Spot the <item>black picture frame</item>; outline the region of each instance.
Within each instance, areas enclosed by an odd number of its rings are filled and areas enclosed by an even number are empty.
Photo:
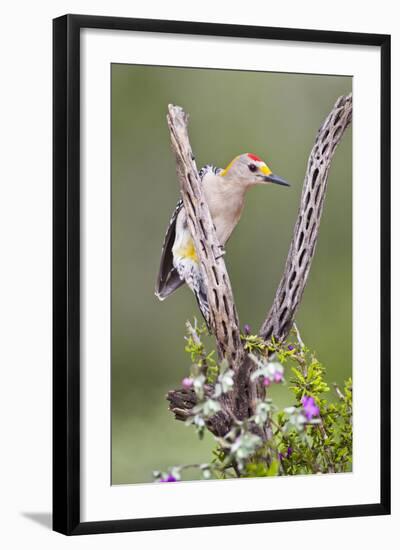
[[[63,534],[71,535],[255,523],[381,515],[390,514],[390,36],[386,35],[204,23],[80,15],[66,15],[53,20],[53,278],[53,487],[53,529]],[[379,46],[381,53],[381,286],[381,407],[380,476],[381,490],[380,501],[368,504],[266,511],[260,511],[90,522],[81,522],[80,517],[80,30],[90,28],[244,38],[251,38],[371,46]]]

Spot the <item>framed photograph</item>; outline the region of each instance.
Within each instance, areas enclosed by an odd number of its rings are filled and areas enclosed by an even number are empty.
[[[74,15],[54,19],[54,499],[54,530],[68,535],[390,514],[390,36],[384,35]]]

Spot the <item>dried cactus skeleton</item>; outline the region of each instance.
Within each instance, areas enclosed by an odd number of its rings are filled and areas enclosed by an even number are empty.
[[[315,250],[323,208],[327,187],[329,169],[335,150],[352,119],[352,95],[338,98],[330,113],[319,130],[309,158],[303,188],[298,215],[284,271],[269,313],[260,330],[260,335],[266,340],[270,339],[272,335],[279,340],[285,340],[292,326],[294,318],[305,288]]]
[[[210,309],[211,330],[215,337],[219,356],[226,359],[234,372],[234,387],[232,392],[222,396],[221,403],[222,410],[209,420],[208,428],[213,434],[221,436],[228,432],[233,418],[244,419],[254,415],[254,401],[263,391],[259,384],[249,379],[254,366],[244,350],[240,335],[239,321],[228,274],[205,197],[200,182],[188,135],[188,117],[181,107],[169,105],[167,119],[170,132],[172,148],[175,153],[178,179],[189,227],[207,286],[207,296]],[[290,331],[306,285],[316,245],[326,192],[330,165],[336,148],[352,118],[352,94],[339,98],[317,133],[316,140],[309,157],[297,219],[283,274],[268,314],[259,331],[260,336],[268,342],[273,337],[280,341],[285,340]],[[169,392],[167,396],[172,411],[177,419],[183,420],[189,416],[196,400],[193,390],[181,388]]]

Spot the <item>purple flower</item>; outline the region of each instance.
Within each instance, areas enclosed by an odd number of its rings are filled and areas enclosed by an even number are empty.
[[[281,383],[283,379],[283,375],[282,372],[276,372],[274,376],[274,382],[277,383]]]
[[[270,386],[271,382],[270,378],[266,377],[264,377],[263,383],[266,387]]]
[[[290,351],[294,350],[294,346],[292,345],[288,345],[288,350]]]
[[[193,383],[193,379],[189,378],[190,377],[186,377],[182,380],[182,384],[183,388],[188,389],[190,389],[192,387]]]
[[[160,482],[177,482],[178,480],[171,474],[169,474],[166,478],[160,479]]]
[[[246,335],[250,335],[251,333],[251,328],[249,324],[245,324],[243,328],[244,334]]]
[[[314,417],[319,416],[319,408],[315,403],[314,398],[310,396],[303,396],[301,400],[302,406],[303,404],[303,409],[307,420],[311,420]]]
[[[282,461],[284,459],[289,459],[292,453],[292,448],[290,447],[288,447],[286,453],[283,453],[279,452],[278,455],[279,460]]]

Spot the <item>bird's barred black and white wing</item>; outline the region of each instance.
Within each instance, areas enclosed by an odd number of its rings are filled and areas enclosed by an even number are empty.
[[[156,296],[161,300],[166,298],[186,282],[195,295],[197,301],[201,312],[209,326],[209,309],[207,299],[207,294],[204,283],[201,276],[199,265],[191,259],[178,256],[174,258],[173,249],[176,239],[176,231],[178,215],[180,230],[188,231],[186,221],[184,217],[182,200],[179,200],[170,220],[165,237],[162,251],[159,271],[156,284]],[[206,165],[198,172],[201,181],[207,173],[211,172],[217,174],[222,170],[211,165]]]
[[[183,207],[183,202],[180,198],[170,219],[165,236],[161,254],[160,265],[156,283],[155,295],[162,301],[166,298],[178,288],[183,285],[185,281],[179,275],[173,264],[173,257],[172,248],[174,244],[175,238],[176,221],[179,213]]]

